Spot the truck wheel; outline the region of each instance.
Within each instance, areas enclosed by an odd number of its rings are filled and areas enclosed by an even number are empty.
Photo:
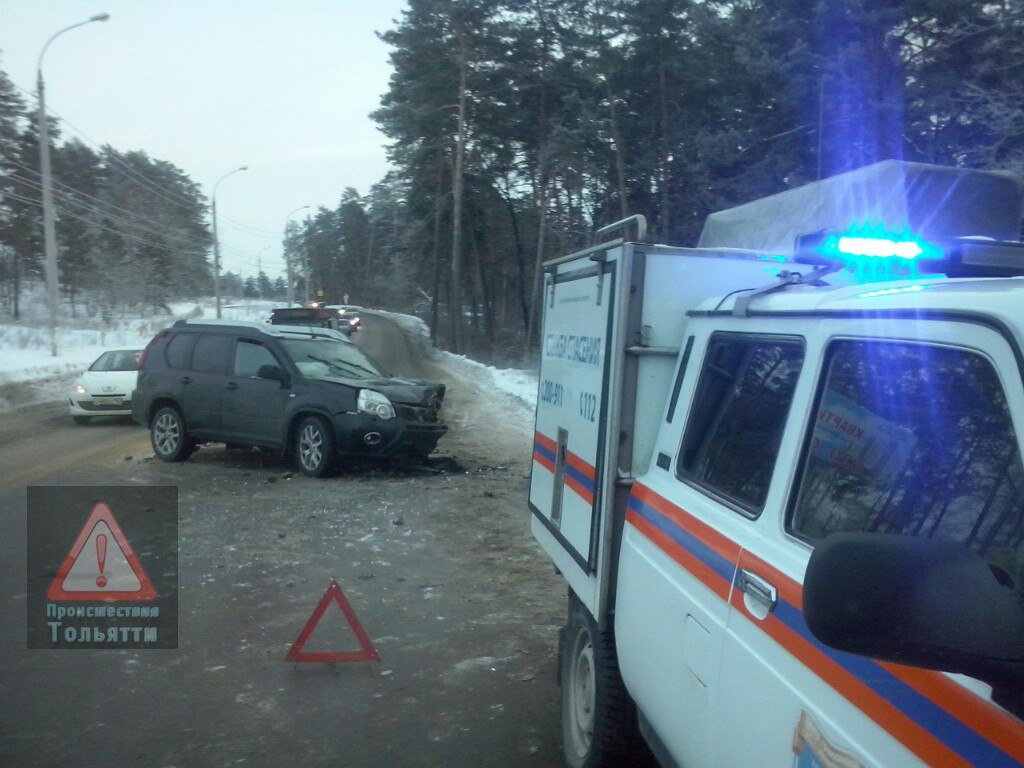
[[[179,412],[174,407],[164,407],[157,411],[150,423],[151,443],[155,453],[162,460],[168,462],[181,462],[187,460],[196,449],[196,443],[187,437],[184,422]]]
[[[578,600],[572,596],[567,624],[560,645],[560,672],[563,750],[566,763],[571,768],[615,768],[630,764],[646,752],[639,734],[635,708],[620,677],[612,632],[598,632],[596,623],[587,610]]]
[[[316,417],[307,417],[300,424],[296,435],[295,452],[301,472],[308,476],[320,478],[330,475],[333,471],[336,463],[335,444],[333,432],[323,419]]]

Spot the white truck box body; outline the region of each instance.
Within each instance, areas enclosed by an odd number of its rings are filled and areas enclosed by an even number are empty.
[[[756,289],[773,283],[781,269],[811,269],[780,258],[727,249],[689,249],[631,243],[618,240],[547,263],[538,401],[530,492],[533,533],[582,602],[598,618],[605,613],[611,563],[608,556],[616,528],[612,510],[624,510],[627,490],[620,481],[638,476],[648,467],[681,349],[687,311],[713,296],[722,296],[740,288]]]

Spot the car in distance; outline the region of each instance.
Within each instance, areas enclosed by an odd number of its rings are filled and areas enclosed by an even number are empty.
[[[104,351],[74,383],[69,398],[69,410],[76,424],[85,425],[93,416],[128,416],[131,408],[131,397],[136,385],[138,362],[143,350],[133,349]]]
[[[347,322],[353,332],[359,329],[362,324],[361,318],[359,313],[362,308],[350,305],[329,305],[328,308],[337,311],[342,318],[344,322]]]
[[[383,458],[402,453],[425,459],[447,430],[439,415],[446,385],[392,376],[343,335],[333,329],[228,321],[180,321],[155,336],[143,353],[132,411],[134,420],[149,427],[154,453],[168,462],[187,460],[201,442],[219,442],[278,450],[295,457],[302,473],[319,478],[331,473],[340,457]]]

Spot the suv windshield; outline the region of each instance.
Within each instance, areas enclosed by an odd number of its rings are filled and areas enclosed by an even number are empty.
[[[281,344],[285,352],[294,363],[302,375],[307,378],[320,379],[334,377],[365,379],[387,377],[388,373],[354,344],[336,341],[332,339],[320,338],[316,339],[292,339],[282,340]]]

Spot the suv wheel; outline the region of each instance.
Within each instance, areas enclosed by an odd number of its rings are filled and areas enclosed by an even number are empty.
[[[307,417],[300,424],[296,435],[295,452],[302,474],[313,477],[325,477],[333,471],[336,459],[333,433],[324,420],[318,417]]]
[[[194,442],[187,437],[183,420],[179,412],[174,407],[164,407],[157,411],[150,423],[151,443],[155,453],[162,461],[173,462],[185,461],[194,451],[196,446]]]

